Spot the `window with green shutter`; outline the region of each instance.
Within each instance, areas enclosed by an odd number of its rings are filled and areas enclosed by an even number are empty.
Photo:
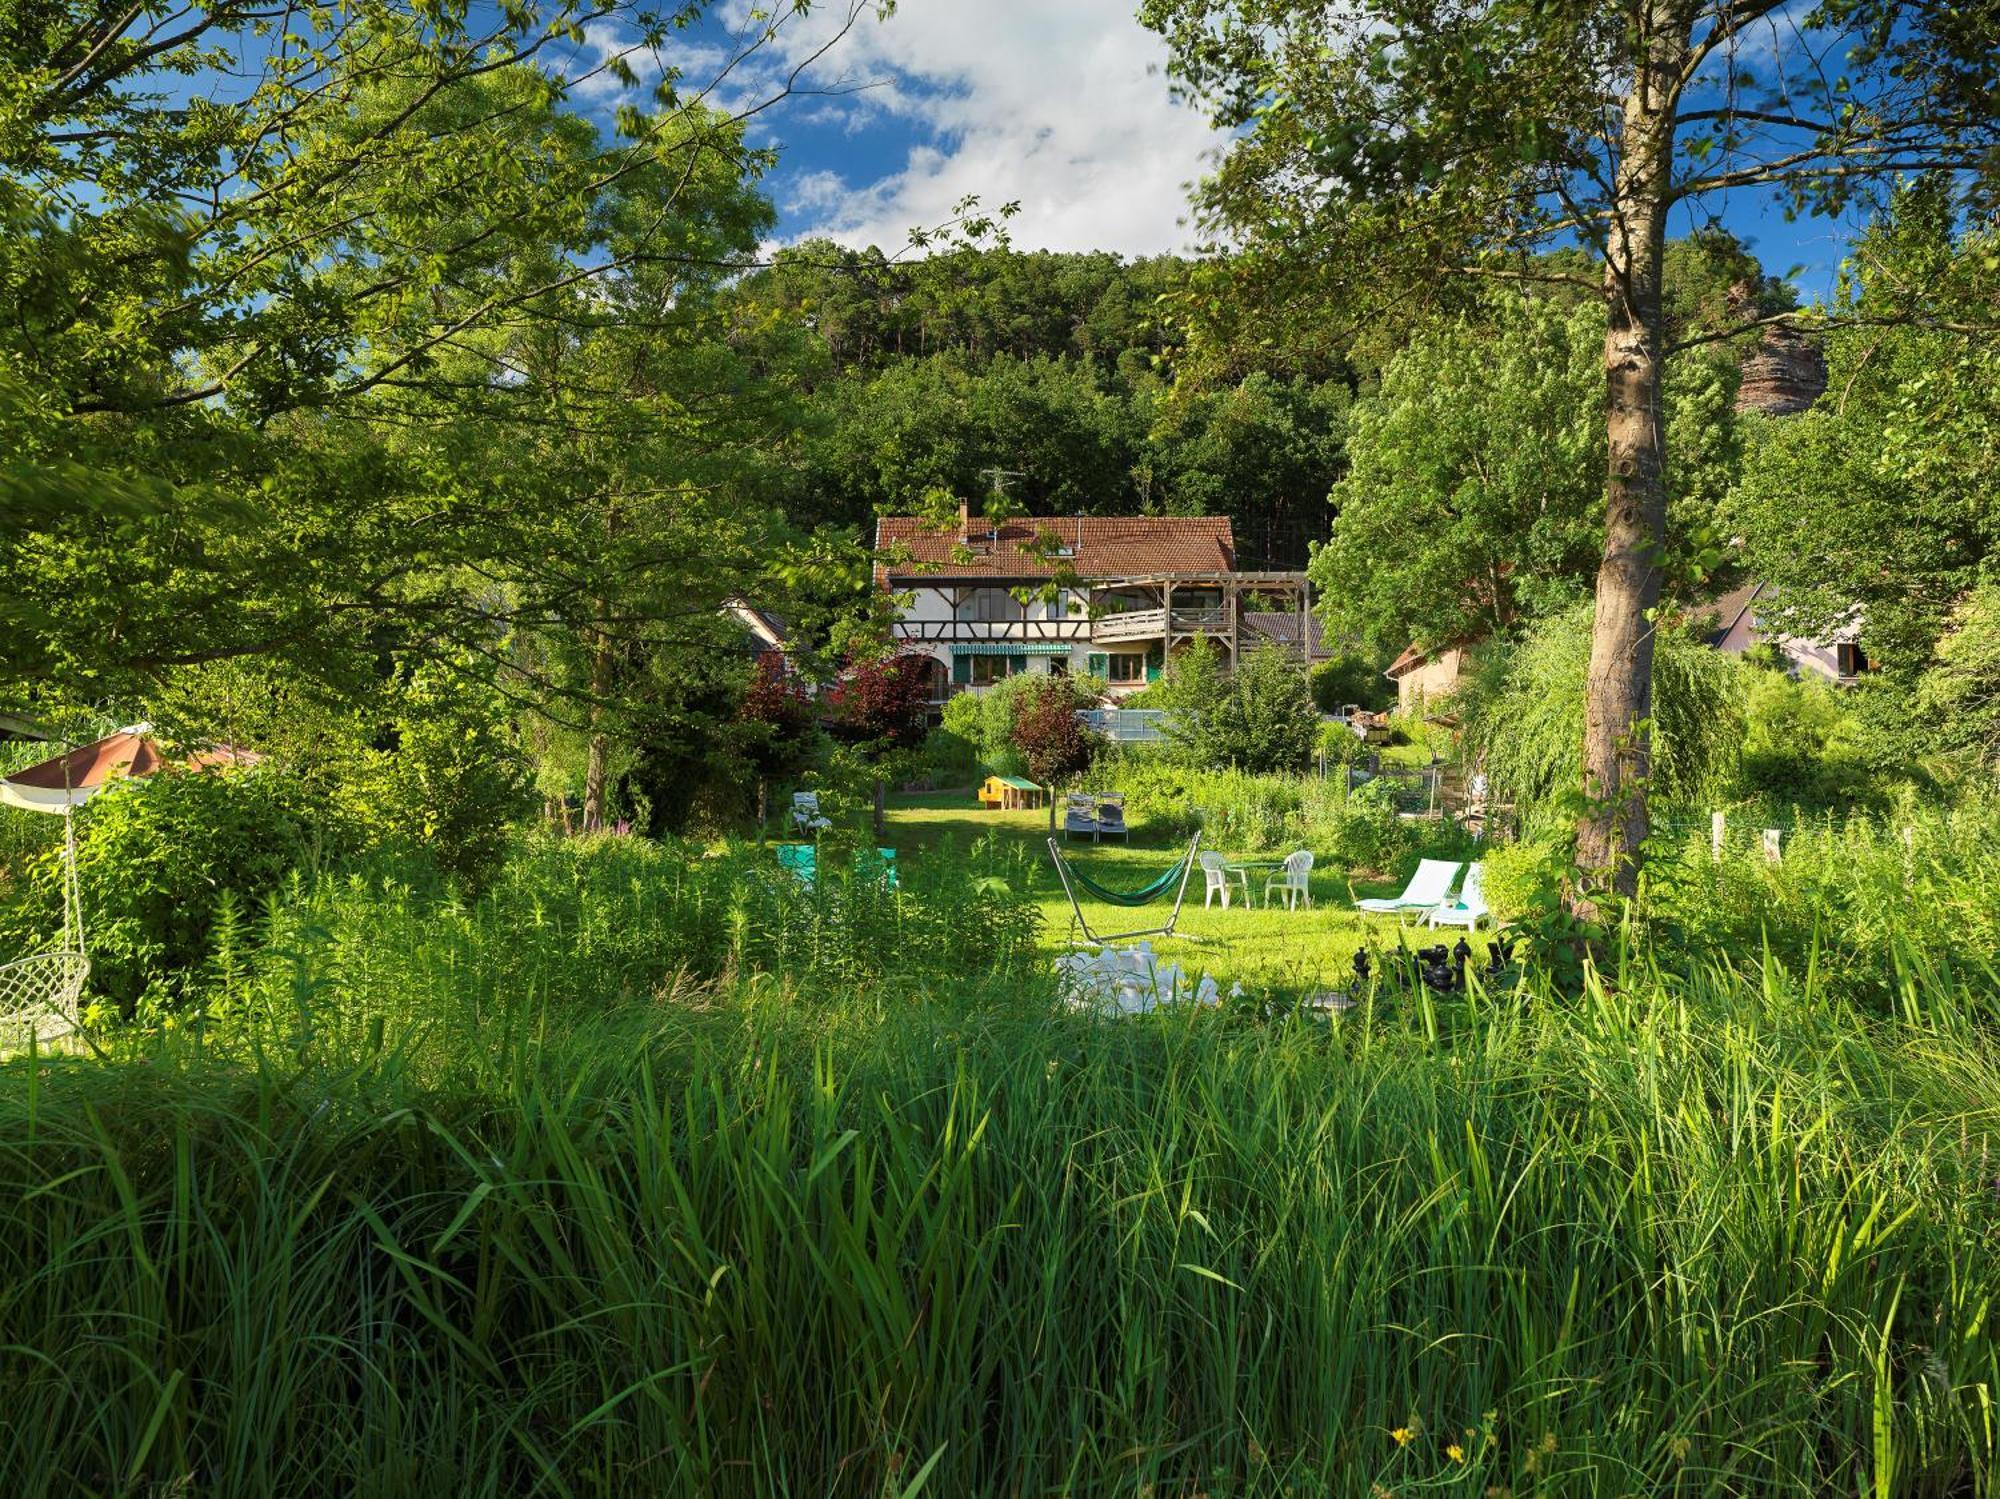
[[[955,653],[952,663],[952,681],[958,685],[968,685],[971,680],[971,656]]]
[[[1101,679],[1107,678],[1108,673],[1108,653],[1092,652],[1087,654],[1087,674]]]

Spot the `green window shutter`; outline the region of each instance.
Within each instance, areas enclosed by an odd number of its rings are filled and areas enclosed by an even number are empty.
[[[970,683],[971,656],[955,654],[952,663],[952,681],[958,685],[966,685]]]
[[[1108,676],[1108,653],[1091,652],[1087,654],[1087,674],[1101,679]]]
[[[1161,666],[1149,659],[1145,668],[1145,679],[1150,684],[1159,681],[1161,674]]]
[[[1023,674],[1027,672],[1029,658],[1025,653],[1009,656],[1009,674]]]
[[[1157,682],[1161,676],[1164,657],[1164,643],[1147,648],[1145,660],[1145,678],[1148,683]]]

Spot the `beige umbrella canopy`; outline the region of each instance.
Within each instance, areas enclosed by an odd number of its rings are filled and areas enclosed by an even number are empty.
[[[254,764],[262,757],[229,744],[177,758],[167,755],[150,736],[150,726],[141,723],[0,778],[0,803],[31,811],[61,813],[82,805],[113,781],[149,776],[171,766],[198,769]]]

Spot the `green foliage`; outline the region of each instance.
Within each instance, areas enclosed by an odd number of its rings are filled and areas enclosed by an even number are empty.
[[[1966,596],[1954,612],[1950,628],[1937,645],[1934,664],[1920,677],[1915,704],[1939,744],[1988,763],[2000,762],[2000,584],[1988,582]]]
[[[1196,765],[1213,769],[1234,768],[1253,773],[1303,770],[1311,761],[1318,742],[1319,719],[1306,669],[1297,656],[1268,641],[1241,655],[1234,670],[1228,670],[1219,651],[1199,643],[1175,654],[1161,680],[1148,697],[1148,706],[1167,710],[1172,716],[1164,722],[1165,731],[1183,755]]]
[[[1521,841],[1488,845],[1477,855],[1482,865],[1482,890],[1496,924],[1506,924],[1531,918],[1559,907],[1558,883],[1566,872],[1565,846],[1553,842]]]
[[[1868,795],[1879,769],[1880,752],[1838,688],[1807,674],[1795,680],[1771,671],[1744,672],[1744,735],[1741,759],[1742,784],[1747,792],[1787,805],[1814,807],[1853,805]]]
[[[129,1013],[144,1000],[150,1006],[180,999],[211,957],[214,925],[226,898],[240,911],[256,909],[295,872],[351,853],[358,836],[306,781],[271,767],[237,772],[167,773],[112,785],[78,812],[78,875],[93,994]],[[63,857],[59,844],[40,856],[0,906],[0,950],[35,951],[52,942],[61,928]]]
[[[732,298],[739,326],[761,328],[769,318],[810,330],[812,385],[800,462],[772,481],[788,512],[800,523],[866,526],[879,511],[907,511],[927,489],[975,499],[989,489],[983,471],[996,466],[1019,473],[1009,490],[1032,513],[1167,513],[1228,515],[1242,557],[1275,565],[1298,565],[1327,522],[1321,499],[1340,471],[1349,389],[1339,369],[1277,375],[1256,367],[1202,387],[1167,388],[1157,367],[1166,349],[1156,299],[1187,276],[1188,263],[1165,259],[1125,262],[1106,254],[1017,253],[1005,247],[890,264],[881,253],[814,243],[783,252],[771,268],[745,279]]]
[[[1348,653],[1314,664],[1310,672],[1310,684],[1314,706],[1325,714],[1351,705],[1377,712],[1395,702],[1395,686],[1383,674],[1383,663],[1368,654]]]
[[[1927,667],[1961,597],[1981,581],[2000,546],[2000,512],[1991,498],[2000,487],[2000,455],[1991,438],[2000,420],[2000,356],[1991,340],[1967,337],[1939,324],[1990,325],[2000,308],[1991,267],[2000,242],[1992,228],[1957,234],[1953,207],[1933,186],[1906,191],[1867,236],[1855,260],[1859,278],[1837,311],[1867,306],[1869,325],[1831,330],[1823,336],[1831,394],[1805,413],[1756,423],[1740,482],[1729,500],[1729,522],[1746,537],[1749,562],[1774,588],[1790,633],[1826,639],[1861,613],[1869,656],[1906,685]],[[1920,326],[1875,326],[1916,295],[1929,299]]]
[[[475,890],[498,868],[512,836],[511,828],[531,807],[526,763],[512,735],[506,700],[476,680],[427,664],[393,695],[392,747],[360,749],[352,762],[333,767],[334,801],[367,845],[412,849],[446,875]]]
[[[1349,471],[1332,492],[1336,516],[1331,540],[1314,555],[1312,573],[1332,630],[1394,653],[1413,639],[1438,646],[1504,632],[1517,622],[1563,611],[1589,596],[1602,547],[1606,432],[1603,413],[1604,308],[1597,304],[1497,296],[1479,312],[1418,336],[1387,363],[1379,390],[1356,403],[1348,449]],[[1684,548],[1699,535],[1735,471],[1733,374],[1719,357],[1676,364],[1666,390],[1669,441],[1673,444],[1670,544]]]
[[[981,691],[957,693],[945,704],[941,728],[971,748],[980,774],[1025,775],[1028,761],[1014,742],[1014,728],[1020,704],[1040,691],[1044,678],[1030,673],[1015,674]]]
[[[191,1473],[228,1492],[523,1493],[563,1474],[646,1472],[657,1490],[732,1496],[784,1492],[947,1493],[1259,1490],[1365,1495],[1371,1486],[1659,1493],[1712,1473],[1743,1493],[1979,1488],[1997,1461],[1979,1400],[1994,1358],[1991,1168],[1979,1130],[2000,1079],[1990,974],[1905,960],[1894,1018],[1852,1004],[1837,967],[1626,950],[1616,974],[1560,999],[1541,978],[1444,1006],[1378,986],[1330,1026],[1209,1012],[1107,1023],[1061,1012],[984,890],[989,870],[950,859],[936,889],[898,899],[867,880],[812,894],[742,849],[713,859],[611,839],[532,849],[476,903],[436,906],[380,884],[337,882],[278,904],[259,958],[216,986],[200,1036],[108,1037],[109,1056],[0,1067],[0,1325],[9,1362],[0,1464],[33,1494],[106,1473],[165,1488]],[[423,1391],[386,1424],[352,1399],[357,1377]],[[1859,915],[1915,932],[1900,869]],[[1380,1330],[1451,1327],[1465,1356]],[[1926,900],[1940,894],[1928,833],[1910,875]],[[951,920],[913,931],[928,900],[962,901]]]
[[[1584,725],[1584,689],[1591,647],[1591,610],[1588,604],[1534,626],[1517,646],[1489,650],[1475,665],[1461,702],[1467,763],[1484,764],[1496,800],[1516,805],[1524,829],[1553,832],[1576,815]],[[1724,794],[1733,783],[1744,731],[1737,663],[1683,631],[1662,628],[1656,641],[1651,728],[1653,793],[1669,805]]]
[[[1713,858],[1706,823],[1664,841],[1656,859],[1646,916],[1664,945],[1721,962],[1764,950],[1826,990],[1907,1019],[1920,1013],[1924,994],[1949,987],[1954,973],[1979,971],[2000,944],[2000,904],[1993,900],[1992,871],[2000,857],[2000,806],[1987,786],[1951,805],[1904,792],[1879,815],[1829,810],[1781,822],[1781,858],[1773,864],[1761,853],[1762,818],[1731,817],[1723,858]]]

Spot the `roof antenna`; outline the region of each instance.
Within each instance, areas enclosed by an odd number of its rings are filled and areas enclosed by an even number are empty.
[[[979,470],[980,475],[988,480],[990,488],[990,498],[1003,501],[1007,496],[1007,482],[1025,476],[1023,471],[1009,470],[995,466]]]

